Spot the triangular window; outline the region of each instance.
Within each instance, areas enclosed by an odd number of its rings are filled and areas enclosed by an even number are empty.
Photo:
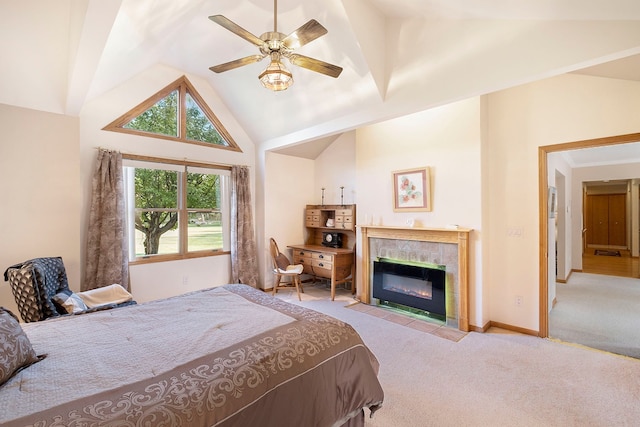
[[[158,101],[152,106],[138,116],[134,117],[122,126],[125,129],[129,129],[144,132],[155,133],[176,138],[179,138],[178,129],[178,98],[179,92],[176,90]]]
[[[188,80],[183,76],[148,99],[106,126],[105,130],[155,137],[237,151],[241,151],[229,134]]]

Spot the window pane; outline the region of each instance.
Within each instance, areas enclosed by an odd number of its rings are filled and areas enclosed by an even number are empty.
[[[164,135],[178,137],[178,108],[177,104],[179,91],[175,90],[152,106],[152,107],[133,119],[122,127],[126,128]]]
[[[178,212],[161,211],[161,210],[146,211],[136,210],[135,223],[135,253],[136,257],[160,254],[175,254],[179,253]]]
[[[158,170],[149,162],[137,162],[132,166],[125,166],[125,183],[129,243],[131,260],[158,255],[184,255],[188,252],[215,251],[227,251],[229,244],[229,193],[228,188],[229,174],[227,170],[200,167],[182,166],[178,168],[168,164],[158,163]]]
[[[220,135],[215,127],[207,117],[199,106],[191,96],[187,92],[186,99],[186,137],[191,140],[211,143],[218,145],[229,146],[228,142]]]
[[[222,225],[220,209],[221,205],[221,176],[216,174],[196,173],[187,172],[187,206],[189,218],[188,235],[188,251],[192,251],[222,249],[223,245],[222,238]]]
[[[169,170],[135,168],[135,207],[143,209],[158,208],[177,208],[178,198],[178,172]]]
[[[179,253],[178,213],[176,209],[178,205],[178,192],[179,172],[168,170],[136,168],[134,180],[135,184],[135,202],[136,256],[173,253]]]
[[[188,240],[188,252],[207,250],[223,250],[223,234],[221,216],[220,212],[189,211]]]
[[[214,174],[193,173],[187,172],[187,209],[200,209],[217,210],[221,208],[220,201],[221,194],[220,187],[221,180],[220,175]]]

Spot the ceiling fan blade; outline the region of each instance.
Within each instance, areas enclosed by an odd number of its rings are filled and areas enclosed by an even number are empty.
[[[247,57],[246,57],[225,63],[210,67],[209,69],[214,72],[220,73],[234,69],[246,65],[261,61],[267,55],[252,55]]]
[[[319,24],[316,20],[312,19],[290,34],[283,39],[283,45],[290,49],[296,49],[322,36],[328,32],[326,28]]]
[[[253,44],[259,47],[265,46],[265,41],[254,35],[248,31],[241,27],[222,15],[214,15],[209,17],[209,19],[225,28]]]
[[[304,68],[336,78],[339,76],[343,69],[338,66],[319,60],[305,56],[296,54],[289,54],[288,57],[289,61],[293,64]]]

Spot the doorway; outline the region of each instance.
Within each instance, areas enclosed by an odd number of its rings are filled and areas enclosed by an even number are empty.
[[[555,229],[555,218],[549,218],[548,211],[548,194],[549,182],[548,175],[547,154],[552,153],[587,148],[613,146],[621,144],[635,143],[640,141],[640,133],[609,137],[539,147],[539,214],[540,222],[539,237],[540,241],[539,262],[539,277],[540,281],[539,288],[539,337],[549,337],[549,310],[551,305],[549,288],[555,275],[550,269],[551,262],[549,258],[555,254],[555,242],[551,231]]]
[[[587,182],[583,184],[584,204],[584,218],[583,222],[585,230],[584,248],[586,253],[593,249],[628,249],[627,234],[627,195],[629,188],[630,180],[620,180],[612,182]]]

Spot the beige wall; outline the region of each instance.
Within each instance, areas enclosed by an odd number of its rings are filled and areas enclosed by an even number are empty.
[[[363,223],[365,216],[382,225],[403,226],[409,218],[414,219],[415,226],[442,227],[453,224],[473,229],[470,239],[470,324],[480,326],[488,321],[485,294],[482,283],[482,216],[480,208],[482,195],[481,184],[481,98],[473,98],[411,115],[361,128],[356,131],[356,154],[358,223]],[[392,171],[430,166],[433,210],[429,212],[398,213],[393,211],[392,196]],[[358,278],[359,286],[362,278]]]
[[[484,280],[490,285],[490,320],[537,331],[539,323],[538,186],[538,147],[548,145],[638,132],[640,128],[640,83],[579,75],[565,75],[498,92],[487,97],[487,166],[482,172],[490,190],[488,208],[489,227],[482,233],[489,243],[489,252],[485,254],[483,265],[487,273]],[[509,236],[507,230],[515,226],[523,230],[522,236],[517,238]],[[514,300],[517,295],[524,297],[522,306],[516,306]],[[581,210],[571,209],[575,218]],[[577,199],[573,188],[573,204]]]
[[[470,320],[472,325],[483,326],[492,321],[532,331],[539,331],[539,279],[538,146],[637,132],[640,128],[640,87],[639,83],[576,75],[566,75],[467,100],[355,130],[355,197],[358,213],[357,223],[362,224],[365,216],[387,225],[404,225],[407,218],[414,218],[417,224],[436,227],[454,223],[475,229],[472,234]],[[433,213],[394,213],[391,204],[391,171],[420,166],[432,166]],[[575,172],[560,161],[550,164],[549,176],[554,183],[556,169],[566,176],[563,208],[565,212],[565,269],[574,268],[580,249],[575,249],[576,227],[580,227],[580,206],[576,206]],[[323,177],[342,173],[349,165],[329,160],[331,151],[327,149],[316,161],[314,184],[317,202]],[[522,305],[516,306],[515,297],[522,297]],[[349,176],[340,179],[349,187]]]
[[[320,154],[315,161],[316,166],[314,180],[313,199],[312,203],[319,204],[322,202],[322,195],[321,188],[325,188],[325,193],[324,204],[341,204],[341,191],[340,187],[344,185],[343,194],[343,198],[344,204],[355,204],[357,200],[356,182],[357,170],[355,167],[356,157],[356,132],[352,131],[343,134]]]
[[[323,201],[321,188],[325,188],[325,204],[340,204],[340,186],[344,186],[344,204],[357,204],[355,182],[355,132],[348,132],[340,136],[315,159],[309,159],[269,152],[265,153],[265,176],[262,187],[258,184],[258,188],[264,188],[264,245],[261,271],[266,289],[272,287],[273,277],[270,269],[269,238],[274,237],[278,243],[280,250],[291,258],[291,252],[286,249],[287,245],[305,243],[306,237],[304,223],[304,207],[308,204],[319,204]]]
[[[315,166],[314,161],[291,156],[274,153],[266,153],[265,160],[264,199],[264,226],[259,227],[264,230],[263,237],[262,263],[263,288],[271,288],[273,283],[273,275],[271,271],[271,259],[269,251],[269,240],[272,236],[276,241],[281,252],[286,253],[291,260],[291,251],[287,249],[287,245],[304,243],[304,205],[313,203],[314,185],[313,181]]]
[[[566,75],[459,102],[351,131],[340,137],[314,161],[260,152],[265,164],[257,165],[255,147],[209,86],[198,78],[188,76],[239,144],[243,154],[102,131],[103,126],[182,75],[178,71],[159,65],[86,105],[79,119],[0,105],[0,120],[3,130],[0,158],[0,195],[4,202],[0,259],[3,267],[37,256],[63,255],[73,289],[79,289],[90,183],[97,147],[116,149],[129,153],[232,164],[248,164],[256,181],[258,233],[263,277],[270,282],[265,241],[273,234],[282,246],[303,240],[303,206],[320,202],[320,187],[326,186],[326,204],[339,196],[339,185],[345,185],[345,203],[357,203],[359,225],[366,215],[386,225],[402,225],[411,217],[420,225],[437,227],[452,224],[473,228],[471,251],[471,324],[481,326],[490,320],[532,330],[538,330],[539,283],[538,234],[538,146],[630,133],[640,132],[640,83],[576,75]],[[225,256],[188,261],[132,267],[132,287],[135,297],[143,301],[229,281],[229,259]],[[393,213],[391,195],[391,171],[424,166],[432,167],[433,212]],[[566,198],[573,216],[572,229],[579,227],[574,184]],[[7,285],[0,288],[0,304],[10,306],[14,303]],[[523,297],[523,306],[515,306],[515,296]],[[578,251],[573,250],[573,266]],[[580,177],[574,172],[572,182]]]
[[[77,118],[31,110],[0,104],[0,198],[2,207],[0,211],[0,267],[3,271],[11,265],[37,257],[62,256],[71,288],[80,290],[80,244],[81,192],[79,158],[79,122]],[[17,311],[8,283],[1,281],[0,286],[0,305]]]
[[[255,180],[255,146],[208,84],[199,78],[186,75],[230,133],[243,152],[238,152],[104,131],[103,127],[184,74],[178,71],[164,66],[155,66],[102,96],[87,102],[79,118],[57,115],[0,105],[0,121],[3,131],[0,156],[0,197],[5,201],[0,244],[0,265],[4,268],[27,259],[42,256],[63,256],[71,287],[80,290],[92,175],[98,148],[114,149],[127,153],[179,159],[188,159],[214,163],[248,165]],[[230,282],[230,261],[228,255],[179,261],[130,266],[131,289],[136,300],[143,301],[170,296],[197,289],[224,284]],[[16,307],[8,286],[0,286],[0,305]]]
[[[571,210],[571,203],[572,193],[571,188],[573,171],[561,153],[551,153],[548,157],[548,185],[556,188],[557,200],[557,217],[549,219],[548,233],[549,253],[554,255],[555,245],[557,241],[557,276],[556,272],[556,261],[553,256],[548,257],[548,310],[552,310],[553,302],[556,297],[556,279],[564,280],[568,278],[572,268],[571,264],[573,251],[572,236],[574,220],[580,218],[575,216]]]
[[[155,93],[185,74],[180,71],[164,66],[156,65],[96,99],[91,100],[84,106],[80,118],[80,163],[82,190],[88,199],[90,191],[90,182],[98,147],[117,150],[127,153],[178,159],[187,159],[213,163],[249,165],[251,175],[255,181],[255,150],[254,145],[220,99],[203,79],[187,73],[187,77],[242,150],[243,153],[195,145],[100,130],[105,126]],[[131,289],[136,299],[146,300],[179,294],[186,291],[230,283],[230,260],[228,254],[223,256],[199,258],[169,263],[155,263],[130,267]],[[86,215],[82,217],[82,241],[88,219]],[[87,212],[87,206],[84,202],[81,212]]]

